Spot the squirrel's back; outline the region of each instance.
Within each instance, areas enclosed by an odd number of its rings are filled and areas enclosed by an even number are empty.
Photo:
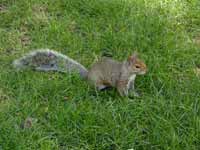
[[[115,86],[116,84],[116,82],[119,78],[121,71],[122,65],[123,67],[123,62],[119,62],[110,58],[104,57],[98,61],[93,65],[92,66],[89,70],[88,75],[88,80],[94,82],[104,82],[104,84],[106,84],[110,86]]]

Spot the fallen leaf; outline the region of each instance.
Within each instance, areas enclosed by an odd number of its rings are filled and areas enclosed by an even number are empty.
[[[196,76],[200,76],[200,68],[197,67],[193,69],[193,70],[196,75]]]
[[[7,11],[7,7],[5,5],[1,4],[0,5],[0,12],[6,12]]]
[[[199,36],[197,36],[193,39],[195,40],[193,40],[196,45],[200,46],[200,34]]]
[[[68,96],[64,96],[64,100],[67,100],[65,101],[69,100],[69,97]]]
[[[25,35],[24,34],[21,38],[21,41],[22,45],[27,46],[29,43],[30,45],[31,38],[29,36]]]
[[[28,116],[22,124],[21,123],[21,128],[25,129],[30,128],[37,122],[37,119],[29,117]]]

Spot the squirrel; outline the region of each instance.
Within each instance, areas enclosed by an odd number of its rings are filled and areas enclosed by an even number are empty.
[[[134,84],[136,75],[142,75],[146,74],[147,70],[147,66],[142,60],[138,58],[137,54],[135,53],[128,57],[128,59],[122,62],[120,62],[108,57],[103,57],[92,65],[90,69],[86,69],[83,65],[63,54],[52,50],[46,49],[40,49],[29,53],[20,58],[13,61],[13,65],[17,70],[26,69],[28,68],[39,71],[55,71],[67,73],[71,73],[75,72],[79,73],[82,78],[86,80],[96,88],[96,89],[101,90],[105,89],[109,87],[113,87],[117,89],[117,90],[121,96],[129,96],[131,92],[134,96],[139,96],[134,88]]]

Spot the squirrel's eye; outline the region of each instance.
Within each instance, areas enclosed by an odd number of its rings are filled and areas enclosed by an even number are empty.
[[[134,66],[138,69],[141,67],[138,65]]]

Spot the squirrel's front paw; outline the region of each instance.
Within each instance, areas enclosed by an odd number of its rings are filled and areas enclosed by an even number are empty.
[[[129,97],[141,97],[141,94],[137,93],[139,92],[133,91],[129,93]]]

